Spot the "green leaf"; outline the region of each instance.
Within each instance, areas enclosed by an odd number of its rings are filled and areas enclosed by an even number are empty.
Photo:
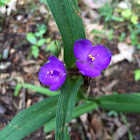
[[[113,10],[112,6],[109,5],[109,3],[105,3],[105,5],[99,9],[100,15],[103,16],[107,17],[109,19],[107,20],[111,19],[111,17],[113,14]]]
[[[138,16],[134,14],[133,14],[130,19],[130,21],[134,24],[138,24]]]
[[[14,117],[10,123],[1,131],[0,132],[0,140],[20,140],[43,125],[45,122],[49,122],[51,119],[55,117],[56,113],[56,107],[58,96],[53,96],[33,105],[30,107],[24,110]]]
[[[46,0],[40,0],[40,2],[46,4],[47,6],[47,4]]]
[[[46,43],[50,43],[52,39],[51,37],[50,37],[46,39]]]
[[[43,29],[37,32],[35,32],[35,36],[38,37],[42,38],[43,36],[44,33],[45,35],[46,30]]]
[[[129,19],[131,17],[132,11],[129,9],[125,9],[127,10],[123,10],[121,13],[122,17],[126,18],[124,19]]]
[[[67,77],[65,82],[63,86],[62,85],[62,90],[60,94],[59,95],[57,108],[56,117],[56,125],[55,138],[61,140],[67,140],[71,139],[69,137],[68,127],[68,123],[71,121],[73,112],[75,107],[76,97],[78,90],[80,86],[83,82],[82,78],[81,76],[76,79],[72,79],[69,77]]]
[[[37,33],[36,31],[35,36],[42,38],[45,33],[47,30],[47,26],[44,24],[36,24],[37,28]]]
[[[128,132],[129,140],[133,140],[133,136],[131,131],[128,125],[127,119],[126,118],[124,114],[122,113],[120,113],[122,119],[124,123],[127,127],[128,128]]]
[[[30,32],[31,33],[28,33],[26,37],[28,41],[32,44],[36,44],[37,41],[35,35],[34,34]]]
[[[135,75],[134,74],[135,81],[139,81],[140,79],[140,69],[138,69],[134,71],[134,73]]]
[[[136,34],[134,33],[136,32],[132,32],[130,36],[132,45],[136,45],[138,43],[138,39]]]
[[[78,7],[77,2],[76,0],[47,0],[47,3],[51,11],[57,25],[61,35],[63,41],[64,51],[64,60],[68,68],[74,67],[73,66],[75,63],[76,59],[73,52],[73,48],[75,41],[75,40],[82,39],[86,39],[84,29],[81,17],[79,11]]]
[[[119,40],[119,42],[125,41],[124,40],[126,36],[126,33],[124,32],[120,35]]]
[[[118,112],[114,111],[110,111],[108,114],[108,116],[111,116],[118,117]]]
[[[10,0],[0,0],[0,7],[2,7],[6,5]]]
[[[49,132],[53,131],[55,129],[56,125],[56,117],[53,117],[55,118],[51,118],[53,119],[48,122],[44,124],[44,132],[48,133]]]
[[[137,49],[140,49],[140,44],[137,44]]]
[[[50,91],[50,90],[46,88],[33,85],[26,83],[22,83],[24,84],[17,84],[14,94],[16,96],[17,96],[21,87],[22,87],[34,90],[40,93],[50,96],[58,95],[59,93],[59,91]]]
[[[72,118],[74,118],[78,117],[83,114],[91,111],[97,108],[97,105],[95,103],[91,102],[86,102],[76,107],[73,114]],[[56,125],[55,121],[56,123],[56,118],[54,118],[49,122],[47,122],[44,126],[44,131],[48,133],[49,132],[50,132],[55,129]]]
[[[53,120],[55,117],[56,112],[56,108],[57,100],[58,96],[54,96],[46,99],[40,102],[35,104],[28,108],[24,110],[14,117],[10,123],[1,131],[0,132],[0,140],[20,140],[46,123],[46,124],[50,124],[50,127],[53,128],[52,131],[55,127],[55,123]],[[97,106],[91,102],[86,102],[82,104],[75,108],[73,116],[73,118],[77,117],[91,110],[96,108]],[[47,128],[48,130],[49,132],[49,128]],[[52,123],[52,126],[51,125]]]
[[[79,116],[83,114],[91,111],[97,108],[97,104],[96,104],[92,102],[86,101],[86,102],[76,107],[73,114],[73,118],[79,117]]]
[[[38,46],[32,46],[32,51],[31,49],[32,55],[35,57],[33,58],[37,58],[39,53],[39,49]]]
[[[57,41],[53,41],[50,45],[46,46],[48,47],[44,50],[48,52],[49,51],[54,55],[55,55],[57,58],[61,51],[61,46],[58,40],[55,40]]]
[[[125,20],[123,18],[116,16],[113,15],[112,18],[112,20],[119,22],[123,22]]]
[[[14,96],[17,96],[19,92],[22,87],[22,85],[21,84],[17,84],[14,92]]]
[[[112,28],[109,32],[108,39],[111,40],[113,39],[114,30]]]
[[[37,45],[40,46],[44,45],[44,44],[46,41],[47,40],[43,38],[39,40],[38,39]]]
[[[102,96],[94,100],[97,102],[98,106],[104,109],[116,111],[123,112],[131,112],[140,113],[140,96],[139,96],[135,94],[117,94],[119,95],[114,95]]]
[[[97,34],[101,35],[105,35],[105,32],[103,31],[97,30],[95,29],[90,32],[94,34],[95,35],[99,35]]]
[[[46,33],[48,26],[47,28],[46,24],[36,24],[37,30],[37,31],[44,30]]]

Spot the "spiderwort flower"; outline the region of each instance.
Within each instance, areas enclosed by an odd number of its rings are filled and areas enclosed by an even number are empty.
[[[39,75],[39,79],[42,84],[47,85],[51,85],[50,88],[51,91],[54,91],[58,89],[64,82],[66,78],[66,73],[65,68],[62,62],[56,58],[56,57],[52,55],[53,56],[51,56],[47,59],[49,59],[49,62],[45,64],[45,65],[40,68]]]
[[[109,64],[110,63],[112,54],[109,50],[109,49],[101,45],[92,46],[92,43],[87,39],[78,39],[80,40],[76,40],[74,46],[74,54],[76,58],[77,59],[76,64],[81,73],[86,76],[92,77],[96,77],[100,75],[101,74],[101,70],[105,69]]]

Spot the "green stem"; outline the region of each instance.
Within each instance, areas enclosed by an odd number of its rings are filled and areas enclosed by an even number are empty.
[[[129,140],[133,140],[133,135],[128,125],[128,124],[127,120],[124,114],[122,113],[120,113],[122,119],[125,125],[127,126],[128,130],[128,134]]]

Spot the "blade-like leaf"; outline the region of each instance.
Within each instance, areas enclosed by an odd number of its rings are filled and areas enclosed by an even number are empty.
[[[140,113],[140,96],[136,94],[117,94],[119,95],[114,95],[102,96],[96,99],[96,101],[99,106],[100,107],[104,109],[117,111],[122,112],[129,112]]]
[[[76,107],[73,114],[73,118],[79,117],[79,116],[83,114],[91,111],[97,108],[97,105],[95,103],[91,102],[86,102]]]
[[[50,132],[50,131],[55,129],[55,118],[56,110],[57,96],[53,96],[55,97],[48,98],[24,110],[14,117],[7,127],[5,127],[0,133],[0,140],[19,140],[23,138],[29,134],[37,129],[45,123],[46,123],[46,132]],[[97,106],[91,102],[86,102],[76,107],[74,111],[73,118],[77,117],[83,114],[96,108]]]
[[[83,25],[82,21],[77,4],[77,1],[75,0],[46,0],[49,8],[50,8],[51,11],[57,25],[61,35],[63,41],[64,49],[64,59],[67,66],[68,67],[72,67],[73,64],[75,64],[75,60],[76,60],[74,56],[73,49],[74,44],[75,40],[81,39],[85,39],[85,34]]]
[[[51,119],[55,117],[56,113],[56,107],[58,96],[52,96],[54,97],[50,97],[24,110],[14,117],[10,123],[0,132],[0,140],[20,140],[43,125],[45,122],[49,122]]]
[[[33,85],[25,83],[22,85],[25,89],[26,88],[31,89],[43,94],[51,96],[58,95],[59,93],[59,91],[50,91],[49,89],[42,87],[40,87]]]
[[[58,95],[59,93],[59,91],[50,91],[50,90],[46,88],[33,85],[25,83],[21,84],[17,84],[16,87],[14,94],[14,96],[18,96],[19,91],[22,87],[34,90],[40,93],[50,96]]]
[[[49,132],[53,131],[55,129],[56,125],[56,117],[53,118],[53,119],[48,122],[44,124],[44,132],[48,133]]]
[[[21,88],[22,88],[22,84],[17,84],[14,92],[14,96],[18,96],[18,94]]]
[[[72,118],[72,115],[75,107],[76,97],[78,90],[80,86],[83,82],[82,78],[81,76],[76,79],[72,79],[69,77],[67,77],[67,78],[63,86],[62,85],[62,90],[60,94],[59,95],[57,108],[56,117],[56,131],[55,135],[56,139],[63,140],[68,140],[69,138],[68,128],[68,124]]]
[[[97,105],[95,103],[91,102],[86,102],[76,107],[73,114],[72,118],[74,118],[78,117],[83,114],[91,111],[97,108]],[[46,132],[50,132],[55,129],[56,126],[55,121],[56,123],[56,118],[54,118],[49,122],[47,122],[44,126],[44,131]]]

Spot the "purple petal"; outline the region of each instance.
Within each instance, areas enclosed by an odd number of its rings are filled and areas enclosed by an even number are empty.
[[[64,71],[65,72],[66,72],[65,69],[64,64],[58,59],[53,55],[48,58],[51,64],[56,65],[54,66]]]
[[[88,63],[82,63],[78,61],[76,61],[77,66],[81,73],[86,76],[92,77],[96,77],[100,75],[101,73],[101,71],[99,69],[91,67]]]
[[[49,89],[52,91],[56,91],[60,86],[62,86],[65,81],[66,77],[66,75],[62,75],[58,81],[52,85],[51,85]]]
[[[52,69],[52,71],[56,70],[60,72],[63,70],[58,66],[60,65],[55,65],[52,63],[46,63],[44,66],[45,69],[46,67],[46,71],[51,71]]]
[[[47,85],[51,85],[50,90],[55,91],[53,90],[57,90],[57,88],[59,88],[64,82],[66,78],[66,73],[65,68],[62,62],[55,57],[56,56],[51,56],[50,58],[49,56],[49,61],[51,62],[44,64],[46,65],[42,66],[39,72],[39,79],[42,84]]]
[[[98,46],[94,46],[91,53],[90,52],[91,56],[95,57],[95,58],[91,63],[91,65],[95,68],[97,68],[101,70],[105,69],[109,64],[110,63],[112,54],[109,50],[109,49],[101,45],[96,45]]]
[[[87,39],[78,39],[80,40],[76,40],[74,45],[74,49],[72,50],[74,50],[74,54],[76,58],[77,59],[83,62],[84,62],[88,59],[87,58],[91,51],[93,47],[92,48],[92,43]]]
[[[53,76],[47,74],[49,73],[46,72],[50,72],[50,68],[52,71],[55,70],[53,68],[51,69],[51,65],[47,65],[49,66],[47,67],[42,66],[39,72],[39,79],[42,84],[47,85],[51,85],[58,81],[59,78],[58,75],[51,75]]]

